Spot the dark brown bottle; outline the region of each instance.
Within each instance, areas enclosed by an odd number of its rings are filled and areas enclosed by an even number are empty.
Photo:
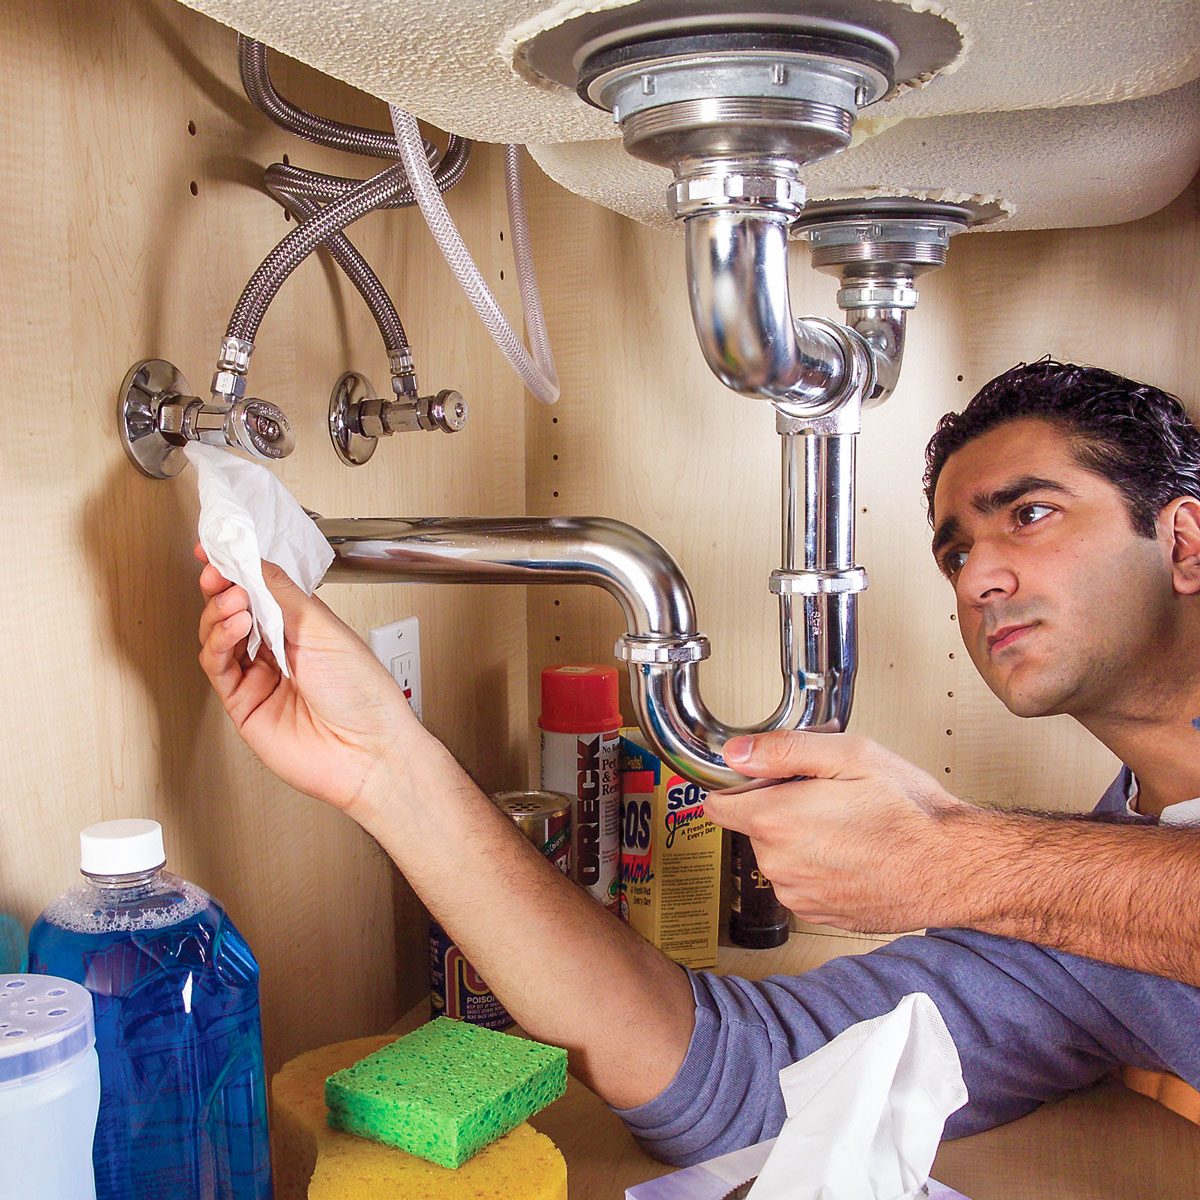
[[[731,839],[732,901],[729,924],[730,939],[737,945],[749,948],[769,948],[787,943],[789,930],[789,912],[777,899],[770,881],[760,872],[749,838],[739,833],[733,833]]]

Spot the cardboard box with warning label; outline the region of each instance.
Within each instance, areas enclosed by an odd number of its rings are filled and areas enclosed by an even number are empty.
[[[704,813],[705,788],[678,775],[645,745],[640,730],[628,728],[621,730],[621,856],[619,869],[621,914],[635,930],[677,962],[692,968],[712,967],[716,962],[720,892],[722,831]]]

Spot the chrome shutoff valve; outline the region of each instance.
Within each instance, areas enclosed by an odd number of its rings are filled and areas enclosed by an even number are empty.
[[[159,409],[159,430],[170,443],[181,446],[190,441],[241,449],[255,457],[271,461],[286,457],[294,448],[294,438],[288,418],[278,407],[256,398],[241,399],[228,408],[218,404],[205,403],[194,397],[179,397],[161,402]]]
[[[174,477],[187,462],[181,448],[190,441],[240,449],[260,460],[277,461],[293,451],[295,439],[289,419],[279,407],[257,398],[237,398],[233,403],[205,402],[193,394],[187,382],[177,368],[165,360],[153,359],[136,362],[125,378],[119,398],[118,413],[123,443],[129,457],[142,473],[157,479]]]
[[[457,391],[447,389],[433,395],[421,396],[396,388],[397,400],[385,400],[377,396],[369,380],[358,372],[348,371],[338,379],[331,396],[329,408],[329,431],[335,450],[343,462],[352,466],[363,465],[371,458],[380,439],[397,433],[440,430],[446,433],[456,433],[465,426],[469,413],[466,401]]]

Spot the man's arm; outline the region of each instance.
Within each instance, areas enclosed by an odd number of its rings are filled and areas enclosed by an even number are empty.
[[[488,800],[441,744],[420,725],[390,676],[355,635],[320,600],[306,596],[278,569],[264,563],[264,577],[283,610],[291,679],[283,678],[265,650],[253,664],[245,656],[250,621],[247,595],[207,565],[200,579],[207,602],[200,624],[201,664],[244,740],[271,770],[294,787],[345,811],[384,847],[411,885],[515,1018],[531,1035],[569,1049],[572,1071],[615,1107],[632,1107],[652,1099],[670,1082],[686,1055],[696,1010],[686,974],[557,871]]]
[[[930,776],[875,743],[849,735],[794,732],[733,739],[725,748],[726,759],[741,772],[760,778],[810,777],[739,795],[711,794],[705,808],[714,821],[750,835],[762,870],[772,880],[781,902],[808,921],[860,930],[891,932],[934,926],[959,926],[1032,942],[1200,987],[1200,832],[1147,827],[1119,827],[1096,822],[981,809],[952,797]]]
[[[1200,835],[1195,830],[1147,826],[1118,826],[1094,821],[969,808],[945,818],[945,833],[958,847],[952,854],[958,870],[975,873],[962,896],[950,892],[942,901],[952,919],[936,923],[958,925],[1033,942],[1200,987],[1200,931],[1194,918],[1200,899]]]

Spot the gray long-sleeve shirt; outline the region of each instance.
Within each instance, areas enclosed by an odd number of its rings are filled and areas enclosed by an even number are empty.
[[[1120,1063],[1173,1073],[1200,1088],[1200,988],[1033,944],[963,929],[940,929],[896,940],[868,954],[838,958],[800,976],[776,976],[759,982],[689,971],[696,1004],[696,1024],[684,1061],[668,1088],[644,1106],[617,1111],[641,1145],[656,1158],[684,1166],[777,1135],[785,1116],[777,1075],[780,1069],[814,1051],[852,1024],[888,1012],[908,993],[925,991],[936,1003],[958,1047],[970,1102],[950,1117],[945,1135],[958,1138],[1006,1122],[1103,1077]],[[1097,805],[1097,814],[1124,813],[1131,779],[1125,769]]]

